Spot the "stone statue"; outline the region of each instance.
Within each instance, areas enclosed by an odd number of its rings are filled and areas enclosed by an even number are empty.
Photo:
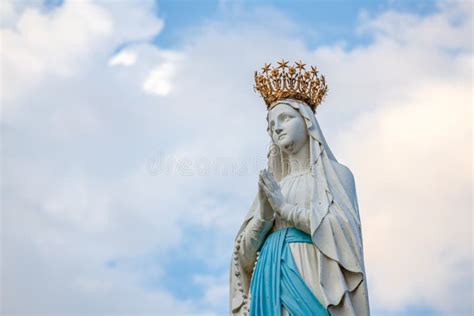
[[[272,68],[266,64],[262,69],[262,73],[255,72],[256,88],[261,94],[268,108],[267,119],[271,143],[268,153],[268,169],[261,171],[258,180],[258,192],[237,234],[230,271],[230,309],[232,315],[266,316],[271,315],[348,315],[365,316],[370,314],[364,264],[360,217],[353,175],[349,169],[337,161],[326,142],[315,115],[316,107],[322,102],[327,90],[324,76],[320,76],[315,67],[307,71],[302,61],[291,67],[286,61],[280,61],[278,67]]]

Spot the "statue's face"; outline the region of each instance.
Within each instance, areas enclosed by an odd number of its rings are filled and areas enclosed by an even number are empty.
[[[269,130],[274,143],[283,151],[289,154],[296,154],[308,141],[308,135],[304,119],[298,111],[289,105],[283,103],[279,103],[270,110],[268,114],[268,118]]]

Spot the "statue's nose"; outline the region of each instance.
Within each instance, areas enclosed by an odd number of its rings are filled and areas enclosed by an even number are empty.
[[[282,129],[280,128],[278,128],[274,131],[278,134],[280,134],[282,131]]]

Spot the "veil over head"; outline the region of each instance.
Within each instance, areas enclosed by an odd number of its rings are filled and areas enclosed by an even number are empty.
[[[310,202],[311,226],[311,235],[313,243],[331,264],[323,265],[318,268],[322,275],[321,282],[331,282],[330,271],[336,268],[340,270],[344,276],[346,283],[342,288],[325,287],[326,307],[338,305],[345,294],[343,289],[350,292],[355,290],[365,279],[362,239],[358,204],[353,175],[349,169],[337,161],[325,139],[314,113],[306,103],[293,99],[285,99],[274,102],[276,104],[286,104],[297,110],[304,119],[309,138],[310,156],[309,166],[313,180]],[[276,180],[280,181],[289,173],[288,158],[284,152],[271,140],[267,155],[268,161],[268,168],[273,174]],[[258,195],[257,195],[239,230],[238,237],[242,232],[248,223],[258,213]],[[244,279],[249,276],[242,276],[242,282],[246,285],[250,284],[250,279]],[[231,283],[234,276],[231,274]]]

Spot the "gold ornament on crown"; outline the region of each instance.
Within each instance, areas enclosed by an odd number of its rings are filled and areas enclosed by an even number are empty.
[[[319,75],[317,68],[313,66],[308,70],[305,69],[305,64],[301,62],[296,62],[294,66],[289,66],[288,61],[282,60],[278,62],[278,67],[271,67],[271,64],[265,64],[261,73],[255,71],[255,84],[254,88],[259,91],[265,102],[269,111],[273,105],[275,101],[287,98],[293,98],[307,103],[311,108],[315,112],[318,105],[323,101],[328,89],[323,75]]]

